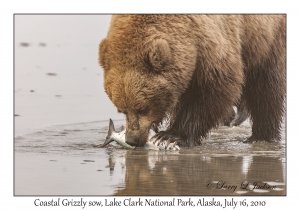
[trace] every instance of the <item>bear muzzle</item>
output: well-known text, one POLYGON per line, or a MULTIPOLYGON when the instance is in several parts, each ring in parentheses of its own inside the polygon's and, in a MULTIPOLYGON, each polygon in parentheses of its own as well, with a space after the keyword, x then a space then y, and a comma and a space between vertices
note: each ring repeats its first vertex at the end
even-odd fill
POLYGON ((126 143, 132 146, 139 146, 139 142, 137 137, 135 136, 131 136, 127 137, 126 135, 126 143))
POLYGON ((126 143, 132 146, 141 147, 143 147, 147 141, 147 135, 141 134, 143 135, 131 135, 127 133, 126 134, 126 143))

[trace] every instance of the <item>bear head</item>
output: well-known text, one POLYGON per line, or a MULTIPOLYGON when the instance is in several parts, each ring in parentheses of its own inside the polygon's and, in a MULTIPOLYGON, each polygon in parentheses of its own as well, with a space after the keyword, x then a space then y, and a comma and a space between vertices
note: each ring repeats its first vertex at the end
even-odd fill
POLYGON ((185 91, 192 77, 196 61, 196 51, 194 46, 188 42, 189 38, 183 39, 177 39, 172 36, 177 36, 176 31, 164 31, 169 29, 158 28, 162 20, 158 20, 156 16, 147 17, 143 15, 123 15, 118 16, 113 16, 107 37, 100 44, 99 57, 99 61, 104 70, 104 85, 105 91, 110 99, 120 112, 126 114, 126 142, 133 146, 142 146, 146 143, 151 126, 154 124, 158 125, 167 115, 177 103, 181 94, 185 91), (179 41, 185 39, 185 44, 179 41), (181 58, 184 53, 185 57, 181 58))

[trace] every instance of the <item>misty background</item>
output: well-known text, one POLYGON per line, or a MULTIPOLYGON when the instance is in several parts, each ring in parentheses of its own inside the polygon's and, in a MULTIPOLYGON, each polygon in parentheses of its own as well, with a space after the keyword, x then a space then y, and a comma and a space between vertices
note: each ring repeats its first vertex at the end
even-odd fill
POLYGON ((15 130, 15 134, 19 135, 37 130, 50 125, 107 120, 110 118, 115 119, 124 119, 123 115, 117 113, 116 109, 104 91, 103 82, 103 71, 98 62, 98 51, 99 44, 106 36, 109 27, 111 15, 14 15, 14 21, 15 37, 14 66, 15 130))

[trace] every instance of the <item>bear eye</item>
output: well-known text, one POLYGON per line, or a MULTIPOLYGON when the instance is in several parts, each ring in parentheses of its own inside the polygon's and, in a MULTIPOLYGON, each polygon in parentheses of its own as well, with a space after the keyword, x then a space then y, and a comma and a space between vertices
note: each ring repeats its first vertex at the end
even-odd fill
POLYGON ((140 109, 136 112, 140 115, 145 115, 149 112, 149 108, 145 107, 145 108, 140 109))
POLYGON ((126 115, 127 113, 128 112, 124 111, 117 110, 118 113, 122 113, 126 115))

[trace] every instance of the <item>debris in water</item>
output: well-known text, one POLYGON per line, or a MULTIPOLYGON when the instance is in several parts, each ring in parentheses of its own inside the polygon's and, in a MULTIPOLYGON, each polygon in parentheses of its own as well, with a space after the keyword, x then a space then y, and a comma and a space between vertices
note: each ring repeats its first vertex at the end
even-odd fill
POLYGON ((57 74, 55 73, 47 73, 48 76, 57 76, 57 74))
POLYGON ((46 43, 40 42, 39 45, 41 47, 46 47, 46 43))
POLYGON ((30 45, 30 44, 25 42, 21 42, 20 45, 20 46, 25 47, 31 46, 30 45))
POLYGON ((96 162, 93 160, 82 160, 85 162, 96 162))

